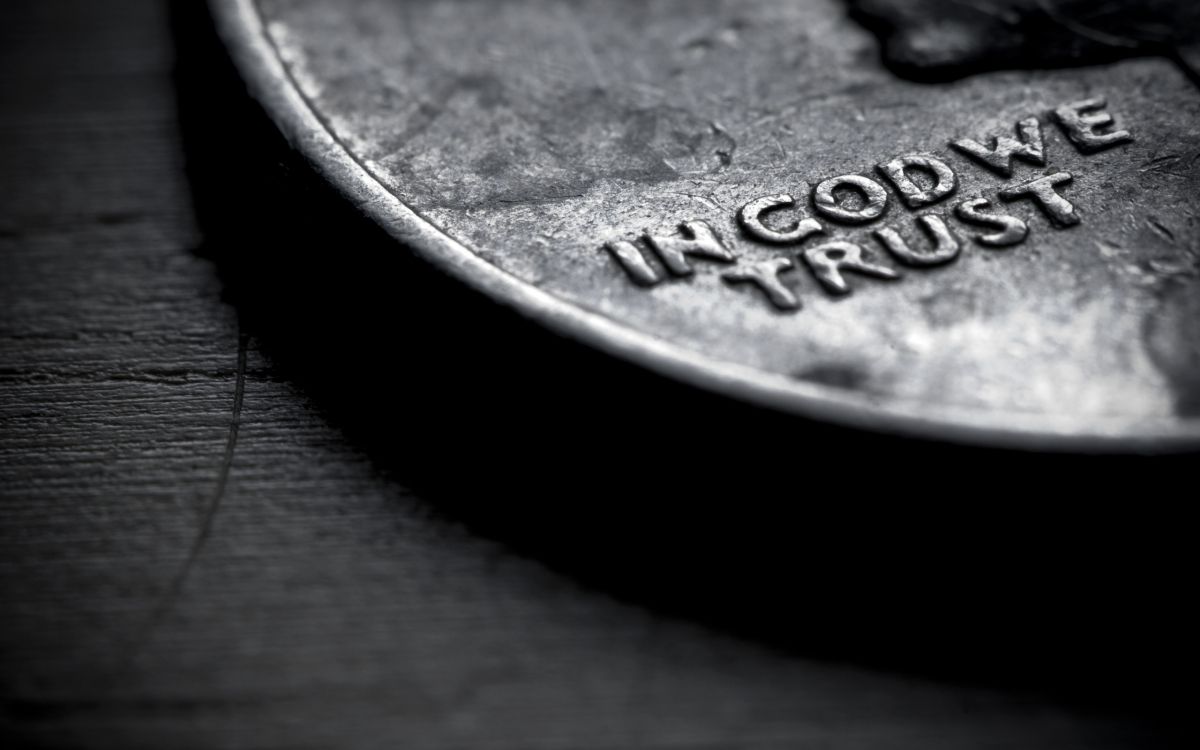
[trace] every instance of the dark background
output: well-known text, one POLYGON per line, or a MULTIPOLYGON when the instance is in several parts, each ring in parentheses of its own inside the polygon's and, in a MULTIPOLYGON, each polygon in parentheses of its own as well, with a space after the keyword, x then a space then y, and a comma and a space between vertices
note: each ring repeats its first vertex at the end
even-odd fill
POLYGON ((386 747, 589 748, 1137 748, 1194 746, 1193 525, 1196 457, 1042 455, 967 448, 851 432, 762 411, 670 383, 545 332, 462 288, 395 246, 318 182, 244 93, 199 2, 57 0, 0 4, 0 740, 30 748, 386 747))

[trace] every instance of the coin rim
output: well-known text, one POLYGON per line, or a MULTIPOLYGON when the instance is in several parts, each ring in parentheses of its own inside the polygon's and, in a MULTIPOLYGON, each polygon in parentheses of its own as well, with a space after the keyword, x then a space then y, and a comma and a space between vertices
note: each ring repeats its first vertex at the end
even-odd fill
POLYGON ((895 400, 885 404, 882 397, 797 380, 709 357, 668 342, 554 296, 492 265, 401 201, 337 138, 320 114, 304 96, 267 31, 256 0, 208 0, 219 32, 250 90, 288 140, 338 191, 400 242, 461 281, 562 335, 576 338, 659 373, 705 389, 805 417, 866 430, 997 447, 1093 452, 1173 452, 1200 448, 1200 420, 1188 419, 1166 424, 1125 417, 1088 418, 992 412, 895 400))

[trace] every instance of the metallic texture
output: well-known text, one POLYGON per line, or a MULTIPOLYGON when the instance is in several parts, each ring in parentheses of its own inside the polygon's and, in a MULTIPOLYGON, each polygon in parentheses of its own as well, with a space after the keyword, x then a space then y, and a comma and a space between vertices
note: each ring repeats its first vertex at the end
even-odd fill
POLYGON ((903 65, 931 71, 988 53, 935 47, 968 38, 970 12, 917 3, 924 17, 885 2, 840 4, 831 0, 579 0, 211 0, 223 33, 252 88, 297 148, 354 203, 403 243, 468 283, 555 329, 683 380, 805 416, 868 428, 979 442, 1091 450, 1170 450, 1200 444, 1200 333, 1193 314, 1200 291, 1200 93, 1179 61, 1155 55, 1063 69, 974 72, 956 81, 931 84, 897 78, 887 51, 907 50, 903 65), (888 26, 882 62, 867 16, 888 26), (961 38, 920 32, 951 21, 961 38))

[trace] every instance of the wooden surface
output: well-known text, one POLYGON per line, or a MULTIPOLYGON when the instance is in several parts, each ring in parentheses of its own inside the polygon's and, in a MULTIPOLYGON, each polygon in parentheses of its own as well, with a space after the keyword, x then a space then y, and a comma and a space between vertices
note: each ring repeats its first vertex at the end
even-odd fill
POLYGON ((0 720, 7 747, 102 748, 895 748, 1149 748, 1193 745, 1192 553, 1184 506, 1195 501, 1193 461, 998 454, 857 435, 761 413, 667 383, 538 331, 413 262, 329 195, 288 154, 226 66, 198 3, 53 1, 0 5, 0 720))

